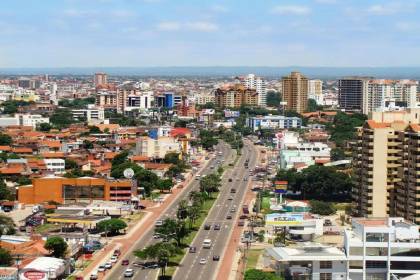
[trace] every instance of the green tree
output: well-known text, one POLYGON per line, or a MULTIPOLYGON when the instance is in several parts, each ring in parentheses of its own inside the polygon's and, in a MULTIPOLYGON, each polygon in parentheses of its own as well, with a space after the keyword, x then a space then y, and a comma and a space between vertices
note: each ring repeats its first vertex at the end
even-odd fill
POLYGON ((315 112, 321 110, 322 108, 321 106, 317 106, 319 105, 315 102, 317 101, 313 99, 308 99, 307 112, 315 112))
POLYGON ((111 164, 112 162, 112 167, 122 164, 126 162, 128 158, 129 152, 128 150, 124 150, 113 158, 111 164))
POLYGON ((279 92, 275 92, 271 91, 267 93, 266 102, 267 102, 267 106, 274 107, 279 107, 281 100, 280 94, 279 92))
POLYGON ((89 126, 89 133, 92 134, 98 134, 103 132, 98 128, 100 127, 94 126, 89 126))
POLYGON ((32 183, 32 180, 29 178, 25 176, 19 176, 17 180, 17 184, 20 186, 24 185, 28 185, 32 183))
POLYGON ((13 261, 12 257, 10 253, 7 249, 3 248, 0 247, 0 266, 11 266, 13 261))
POLYGON ((10 217, 0 214, 0 235, 6 234, 13 234, 11 233, 15 231, 15 225, 13 221, 10 217))
POLYGON ((4 181, 4 180, 0 178, 0 200, 6 200, 10 197, 11 193, 4 181))
POLYGON ((186 226, 185 221, 168 218, 163 221, 163 224, 155 229, 155 232, 161 236, 165 238, 164 239, 168 241, 174 239, 178 247, 181 246, 182 239, 187 236, 189 232, 188 231, 186 226))
POLYGON ((213 173, 211 174, 210 174, 201 178, 200 181, 200 191, 203 192, 207 193, 210 195, 215 192, 218 192, 219 188, 221 185, 221 179, 219 175, 214 173, 213 173))
POLYGON ((59 129, 68 127, 69 126, 75 122, 73 118, 72 113, 71 111, 65 108, 64 109, 60 108, 56 110, 55 111, 50 118, 50 122, 59 129))
POLYGON ((367 118, 365 115, 357 113, 349 114, 344 113, 339 111, 334 118, 333 123, 327 125, 327 129, 331 135, 330 140, 336 143, 337 146, 343 146, 348 141, 354 139, 356 130, 356 127, 362 127, 367 118))
POLYGON ((166 267, 168 263, 170 258, 174 256, 178 253, 180 253, 180 249, 170 243, 166 242, 160 242, 155 244, 150 245, 142 250, 138 250, 134 252, 135 256, 141 259, 148 260, 156 260, 160 264, 161 268, 161 274, 164 276, 166 273, 166 267))
POLYGON ((37 129, 42 132, 49 132, 52 128, 52 126, 48 123, 41 123, 37 125, 37 129))
POLYGON ((280 280, 283 278, 278 277, 273 273, 261 271, 262 270, 253 269, 249 269, 245 272, 244 279, 245 280, 280 280))
POLYGON ((78 166, 77 162, 71 159, 66 158, 65 161, 65 168, 66 170, 70 169, 74 169, 78 168, 78 166))
POLYGON ((65 256, 68 246, 67 244, 62 237, 58 236, 54 236, 48 238, 44 246, 44 248, 50 251, 54 257, 58 258, 62 258, 65 256))
POLYGON ((94 148, 94 146, 92 142, 88 140, 84 140, 82 146, 84 149, 89 150, 94 148))
POLYGON ((200 139, 200 143, 204 149, 208 149, 213 148, 213 146, 217 145, 218 141, 215 137, 215 134, 207 130, 200 130, 199 139, 200 139))
POLYGON ((161 191, 170 191, 173 186, 173 182, 172 179, 158 179, 156 187, 161 191))
POLYGON ((185 220, 188 216, 188 202, 185 200, 181 200, 179 203, 177 210, 177 218, 181 220, 185 220))
POLYGON ((315 200, 311 200, 310 202, 311 208, 311 212, 315 214, 324 215, 331 215, 335 213, 336 211, 332 203, 328 202, 321 201, 315 200))
POLYGON ((346 158, 344 151, 342 148, 336 147, 331 150, 331 159, 334 161, 342 160, 346 158))
POLYGON ((0 134, 0 145, 5 145, 7 146, 12 144, 12 139, 9 135, 1 133, 0 134))
POLYGON ((101 232, 106 232, 107 234, 110 233, 111 235, 115 235, 119 233, 119 232, 127 227, 127 225, 123 220, 115 218, 111 218, 111 219, 99 222, 97 225, 97 229, 101 232))

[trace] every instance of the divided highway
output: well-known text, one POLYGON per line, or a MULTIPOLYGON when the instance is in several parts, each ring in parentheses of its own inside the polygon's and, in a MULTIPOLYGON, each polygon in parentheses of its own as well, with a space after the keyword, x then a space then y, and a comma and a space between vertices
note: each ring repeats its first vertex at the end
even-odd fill
MULTIPOLYGON (((134 275, 131 279, 156 279, 160 269, 142 269, 137 267, 133 267, 132 263, 140 260, 133 255, 133 251, 144 248, 159 241, 153 238, 154 232, 154 227, 150 227, 147 231, 124 256, 119 261, 105 276, 104 279, 114 280, 115 279, 124 279, 124 271, 128 268, 134 268, 134 275), (124 259, 129 259, 129 266, 121 266, 121 260, 124 259)), ((217 166, 217 160, 223 160, 226 165, 236 157, 233 151, 228 144, 221 142, 216 147, 216 153, 221 152, 222 155, 217 157, 213 157, 199 173, 203 175, 209 174, 216 171, 217 167, 211 170, 211 166, 217 166)), ((192 190, 198 190, 199 186, 199 180, 193 180, 185 187, 186 189, 174 200, 173 204, 164 211, 159 218, 160 220, 170 217, 175 217, 178 205, 181 200, 188 198, 189 194, 192 190)))
POLYGON ((248 176, 249 170, 254 168, 256 164, 257 152, 251 143, 246 140, 245 145, 242 151, 242 155, 234 167, 227 170, 223 178, 221 190, 218 198, 215 202, 215 207, 212 208, 203 225, 200 229, 192 245, 197 249, 196 253, 187 253, 177 270, 173 278, 175 280, 208 280, 216 278, 219 264, 223 260, 223 256, 232 231, 234 226, 238 226, 238 218, 242 211, 242 205, 250 179, 248 176), (203 243, 204 239, 210 239, 212 242, 212 247, 208 249, 203 248, 203 243), (247 159, 249 159, 249 169, 246 169, 244 166, 247 159), (220 261, 212 261, 215 255, 220 257, 220 261), (218 230, 213 229, 215 224, 219 224, 221 228, 218 230), (208 230, 204 229, 204 225, 209 225, 212 227, 208 230), (201 258, 206 260, 205 264, 200 263, 201 258), (226 219, 229 214, 233 215, 232 219, 226 219), (236 188, 236 193, 231 193, 232 188, 236 188), (231 208, 235 208, 236 212, 231 212, 231 208))

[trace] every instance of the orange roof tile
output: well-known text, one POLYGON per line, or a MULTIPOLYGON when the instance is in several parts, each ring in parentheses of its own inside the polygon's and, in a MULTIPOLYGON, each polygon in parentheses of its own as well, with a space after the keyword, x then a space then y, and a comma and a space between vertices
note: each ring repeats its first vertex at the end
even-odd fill
POLYGON ((63 152, 44 152, 46 153, 41 153, 41 156, 44 158, 63 158, 65 157, 65 153, 63 152))
POLYGON ((24 169, 24 167, 22 166, 16 166, 14 167, 6 167, 0 168, 0 174, 19 174, 23 173, 24 169))
POLYGON ((61 148, 61 142, 57 140, 45 140, 47 141, 42 141, 41 140, 40 145, 44 146, 48 146, 50 148, 61 148))
POLYGON ((7 151, 5 152, 10 151, 11 151, 11 147, 9 146, 0 146, 0 151, 7 151))
POLYGON ((133 155, 130 159, 132 160, 130 161, 137 162, 142 162, 149 161, 149 157, 146 156, 136 155, 134 157, 133 155))
POLYGON ((105 152, 104 154, 104 158, 110 160, 114 158, 118 153, 116 152, 105 152))
POLYGON ((152 170, 164 170, 169 169, 172 165, 173 164, 159 163, 145 162, 144 164, 144 168, 152 170))
POLYGON ((21 147, 16 147, 18 148, 14 148, 12 151, 15 153, 33 153, 33 150, 31 148, 21 147))

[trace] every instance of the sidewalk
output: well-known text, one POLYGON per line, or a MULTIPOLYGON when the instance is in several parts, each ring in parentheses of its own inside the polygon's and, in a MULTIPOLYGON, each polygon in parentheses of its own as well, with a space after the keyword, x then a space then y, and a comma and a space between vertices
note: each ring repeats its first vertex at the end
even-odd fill
MULTIPOLYGON (((133 227, 126 235, 114 238, 105 247, 95 254, 92 263, 81 272, 77 273, 76 276, 81 276, 85 279, 88 279, 89 275, 101 264, 110 258, 115 249, 120 249, 122 253, 120 258, 123 259, 124 257, 133 246, 154 224, 161 214, 169 208, 179 195, 185 191, 193 179, 193 175, 189 174, 188 178, 185 180, 183 188, 173 187, 171 195, 166 196, 162 202, 154 203, 144 212, 148 213, 142 218, 140 222, 133 227)), ((206 167, 209 161, 210 160, 205 160, 200 170, 200 171, 206 167)))

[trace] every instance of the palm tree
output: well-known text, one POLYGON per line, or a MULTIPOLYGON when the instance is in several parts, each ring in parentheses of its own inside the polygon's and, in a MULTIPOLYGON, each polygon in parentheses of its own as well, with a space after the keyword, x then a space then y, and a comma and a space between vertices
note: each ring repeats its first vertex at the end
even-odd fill
POLYGON ((183 220, 187 218, 187 212, 188 202, 185 200, 181 200, 178 206, 177 213, 177 218, 183 220))

